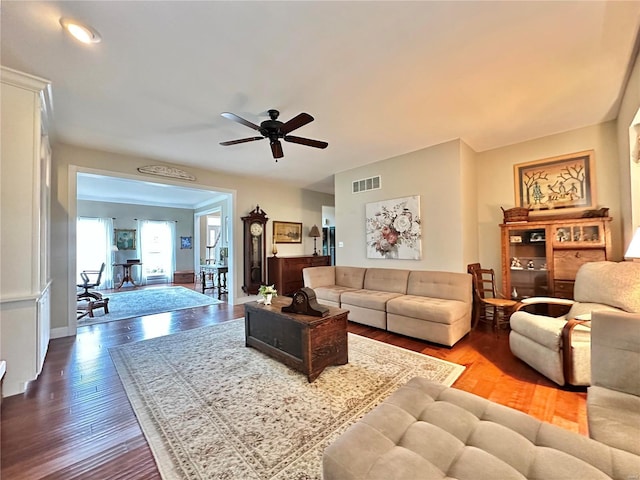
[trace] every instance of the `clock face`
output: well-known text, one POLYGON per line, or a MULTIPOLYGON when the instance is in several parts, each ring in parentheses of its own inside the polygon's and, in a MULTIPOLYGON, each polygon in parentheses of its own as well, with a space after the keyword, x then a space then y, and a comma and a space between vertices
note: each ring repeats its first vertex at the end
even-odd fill
POLYGON ((256 237, 261 235, 263 231, 263 227, 262 224, 255 222, 257 223, 252 223, 250 227, 250 231, 251 235, 256 236, 256 237))

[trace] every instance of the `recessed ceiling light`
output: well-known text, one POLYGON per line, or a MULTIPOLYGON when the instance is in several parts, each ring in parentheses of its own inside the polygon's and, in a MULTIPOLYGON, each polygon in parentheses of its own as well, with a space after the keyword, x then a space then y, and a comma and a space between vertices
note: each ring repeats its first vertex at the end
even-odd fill
POLYGON ((96 30, 75 20, 67 18, 61 18, 60 23, 72 36, 81 42, 86 44, 97 43, 101 42, 101 36, 96 30))

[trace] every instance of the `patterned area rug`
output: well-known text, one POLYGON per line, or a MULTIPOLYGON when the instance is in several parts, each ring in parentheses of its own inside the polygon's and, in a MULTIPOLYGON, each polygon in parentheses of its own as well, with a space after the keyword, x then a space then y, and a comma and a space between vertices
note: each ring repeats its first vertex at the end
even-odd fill
MULTIPOLYGON (((221 301, 184 287, 158 287, 131 291, 105 294, 109 299, 108 305, 109 313, 105 314, 103 308, 94 310, 94 317, 85 316, 78 320, 78 326, 89 325, 166 312, 221 303, 221 301)), ((82 301, 77 303, 81 307, 82 301)))
POLYGON ((349 363, 343 366, 329 367, 310 385, 305 376, 253 349, 245 347, 243 319, 205 327, 113 348, 110 352, 134 410, 150 445, 163 478, 178 479, 308 480, 321 478, 321 461, 323 449, 353 423, 412 377, 422 376, 449 386, 459 377, 465 367, 355 335, 349 334, 349 363))

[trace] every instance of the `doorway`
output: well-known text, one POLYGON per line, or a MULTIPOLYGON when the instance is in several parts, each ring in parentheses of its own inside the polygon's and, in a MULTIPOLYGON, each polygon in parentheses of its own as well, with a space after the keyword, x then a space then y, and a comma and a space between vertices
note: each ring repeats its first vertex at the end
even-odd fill
MULTIPOLYGON (((194 214, 209 205, 223 204, 225 216, 232 220, 233 193, 199 187, 183 186, 169 179, 164 184, 162 177, 153 182, 142 180, 136 176, 117 176, 110 172, 71 166, 69 172, 69 193, 76 199, 72 204, 75 211, 70 212, 73 217, 91 217, 111 219, 114 225, 108 229, 111 242, 116 229, 137 230, 138 243, 136 252, 114 252, 117 254, 140 257, 141 233, 140 219, 167 221, 174 220, 163 213, 170 212, 185 212, 175 223, 174 250, 176 257, 173 270, 192 270, 197 274, 199 270, 199 259, 196 255, 195 242, 190 241, 199 237, 194 222, 194 214), (109 213, 114 207, 120 210, 117 214, 109 213), (87 209, 97 210, 96 214, 88 214, 87 209), (143 213, 148 210, 153 210, 154 215, 143 213), (186 241, 182 242, 184 236, 186 241)), ((77 223, 72 221, 69 225, 69 237, 72 239, 69 246, 70 257, 69 284, 75 289, 77 268, 77 223)), ((171 271, 170 266, 157 266, 155 274, 162 270, 162 281, 174 281, 166 271, 171 271)), ((231 222, 227 222, 226 240, 228 253, 233 241, 228 232, 232 231, 231 222)), ((75 313, 75 290, 68 298, 69 312, 75 313)), ((71 314, 68 321, 69 331, 74 333, 76 328, 76 316, 71 314)), ((112 276, 117 261, 111 259, 106 263, 112 276)), ((231 288, 225 301, 233 303, 233 292, 231 288)), ((229 283, 233 285, 233 270, 229 268, 229 283)))

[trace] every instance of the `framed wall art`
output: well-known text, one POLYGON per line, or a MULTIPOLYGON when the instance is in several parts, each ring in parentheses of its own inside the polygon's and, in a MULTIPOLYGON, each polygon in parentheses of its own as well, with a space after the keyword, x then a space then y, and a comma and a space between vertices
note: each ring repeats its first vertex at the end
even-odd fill
POLYGON ((192 249, 192 237, 190 236, 181 236, 180 239, 180 248, 183 249, 192 249))
POLYGON ((517 207, 526 207, 531 209, 530 214, 534 214, 558 209, 565 213, 593 208, 596 206, 594 154, 593 150, 591 150, 514 165, 515 202, 517 207))
POLYGON ((404 259, 417 260, 421 259, 421 231, 420 208, 420 195, 400 198, 370 203, 366 203, 366 238, 367 258, 388 259, 404 259))
POLYGON ((302 243, 302 223, 292 222, 273 221, 273 243, 302 243))
POLYGON ((136 250, 136 229, 114 229, 114 243, 118 250, 136 250))

